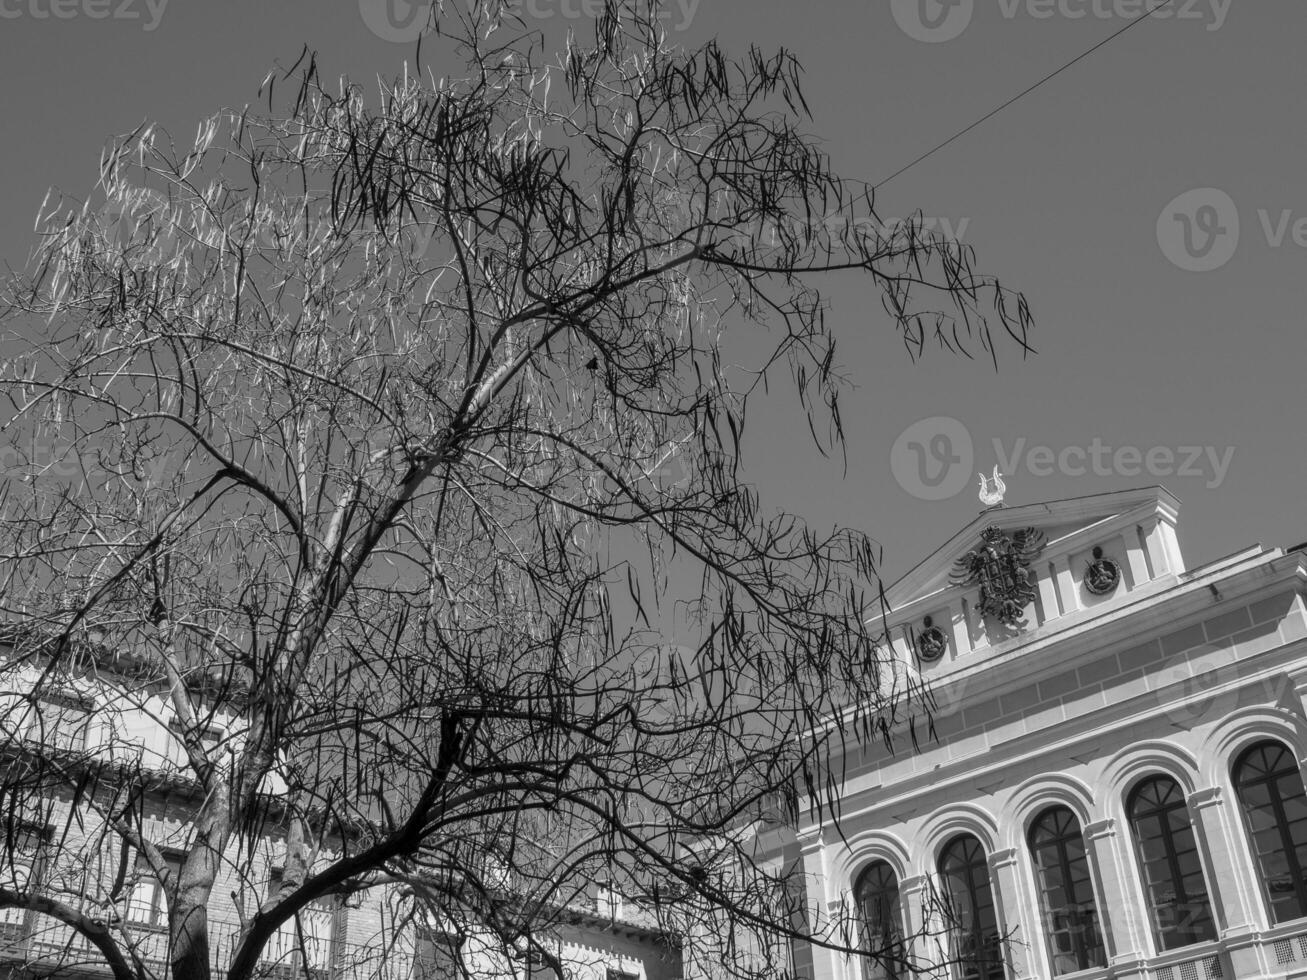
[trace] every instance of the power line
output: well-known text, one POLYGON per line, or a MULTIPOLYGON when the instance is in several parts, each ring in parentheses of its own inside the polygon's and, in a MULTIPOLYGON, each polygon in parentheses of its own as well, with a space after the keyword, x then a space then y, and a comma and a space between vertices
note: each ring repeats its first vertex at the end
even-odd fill
POLYGON ((1078 56, 1042 78, 985 115, 874 185, 873 190, 877 190, 884 185, 948 146, 1054 78, 1072 67, 1153 15, 1159 10, 1173 2, 1173 0, 1163 0, 1141 17, 1132 20, 1123 27, 1078 56))

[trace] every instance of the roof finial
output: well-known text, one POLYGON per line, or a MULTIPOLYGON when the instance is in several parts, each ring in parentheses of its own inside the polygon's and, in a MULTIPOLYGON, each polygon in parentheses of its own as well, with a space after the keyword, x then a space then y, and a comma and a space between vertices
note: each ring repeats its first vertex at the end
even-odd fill
POLYGON ((983 473, 978 474, 980 483, 979 498, 981 502, 986 508, 990 508, 1003 505, 1006 488, 997 464, 993 471, 992 480, 986 478, 983 473))

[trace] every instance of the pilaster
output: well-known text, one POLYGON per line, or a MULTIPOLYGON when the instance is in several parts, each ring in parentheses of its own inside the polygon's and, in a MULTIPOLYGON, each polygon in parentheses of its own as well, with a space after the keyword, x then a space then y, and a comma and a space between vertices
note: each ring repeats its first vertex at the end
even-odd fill
POLYGON ((1063 612, 1068 614, 1080 609, 1081 605, 1073 574, 1070 565, 1069 555, 1062 555, 1055 558, 1051 561, 1063 612))
POLYGON ((1004 849, 990 854, 988 860, 991 881, 996 907, 999 913, 1001 931, 1006 938, 1004 950, 1011 976, 1018 980, 1039 977, 1040 951, 1032 944, 1038 941, 1038 931, 1022 910, 1029 907, 1023 899, 1023 891, 1020 874, 1020 853, 1015 849, 1004 849))
POLYGON ((1123 873, 1117 824, 1114 819, 1109 818, 1089 824, 1082 829, 1098 890, 1099 921, 1111 966, 1120 980, 1142 980, 1147 975, 1144 966, 1148 945, 1148 923, 1141 918, 1141 905, 1133 896, 1123 873))
POLYGON ((948 615, 950 619, 952 658, 956 660, 969 654, 973 650, 969 626, 964 611, 961 597, 957 597, 948 605, 948 615))
MULTIPOLYGON (((821 827, 796 833, 802 857, 809 931, 813 937, 824 937, 831 927, 829 907, 828 871, 826 849, 821 827)), ((812 943, 810 948, 813 968, 813 980, 844 980, 840 954, 817 943, 812 943)))
POLYGON ((1122 535, 1130 574, 1130 588, 1137 588, 1150 580, 1149 570, 1142 543, 1132 527, 1129 532, 1122 535))
POLYGON ((1153 518, 1139 526, 1140 533, 1147 551, 1148 558, 1153 570, 1154 576, 1160 577, 1173 571, 1171 559, 1162 530, 1162 522, 1157 518, 1153 518))
POLYGON ((900 894, 903 905, 909 948, 909 959, 918 972, 911 974, 924 980, 948 980, 948 969, 939 965, 946 962, 948 955, 948 942, 938 915, 934 911, 930 877, 922 875, 904 879, 900 884, 900 894))
POLYGON ((1040 603, 1045 621, 1056 618, 1061 615, 1061 605, 1058 593, 1058 585, 1054 573, 1046 565, 1036 579, 1039 590, 1040 603))
POLYGON ((1260 928, 1255 910, 1262 907, 1262 895, 1239 857, 1244 852, 1236 837, 1238 814, 1232 812, 1220 787, 1210 787, 1188 796, 1187 803, 1195 828, 1197 841, 1206 872, 1207 883, 1220 938, 1226 942, 1235 977, 1256 976, 1259 971, 1257 944, 1245 941, 1260 928))

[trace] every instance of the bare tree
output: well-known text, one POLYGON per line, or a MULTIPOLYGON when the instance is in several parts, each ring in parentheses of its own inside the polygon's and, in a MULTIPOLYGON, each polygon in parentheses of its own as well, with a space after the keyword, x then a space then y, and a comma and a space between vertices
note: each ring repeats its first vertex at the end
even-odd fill
MULTIPOLYGON (((710 913, 722 928, 771 938, 803 934, 783 871, 754 866, 735 829, 767 814, 834 802, 826 749, 846 739, 880 737, 896 672, 873 627, 877 579, 874 543, 854 530, 819 533, 763 506, 740 472, 746 405, 767 385, 789 384, 821 450, 841 451, 841 377, 819 287, 827 273, 861 274, 908 346, 994 353, 999 337, 1025 351, 1029 316, 1021 298, 973 272, 970 250, 911 221, 885 227, 869 189, 836 176, 805 124, 799 67, 790 55, 672 49, 650 9, 610 4, 593 37, 546 61, 540 40, 492 5, 452 12, 427 43, 465 56, 463 77, 401 77, 377 91, 325 84, 311 55, 265 80, 266 108, 216 114, 182 150, 152 126, 115 141, 101 164, 106 207, 46 205, 34 264, 7 292, 3 395, 8 404, 0 589, 14 649, 4 666, 3 811, 9 830, 62 798, 64 860, 94 869, 60 901, 11 877, 0 883, 0 906, 29 909, 73 927, 122 980, 154 970, 120 907, 139 879, 161 881, 172 976, 250 978, 273 931, 314 902, 391 886, 419 914, 551 962, 544 936, 588 882, 604 877, 674 928, 687 907, 710 913), (76 696, 101 733, 78 752, 33 748, 39 691, 76 696), (129 731, 134 711, 173 725, 183 747, 166 778, 129 731), (165 781, 189 808, 167 851, 148 801, 165 781), (218 900, 235 903, 241 926, 231 942, 212 943, 209 916, 218 900), (284 870, 270 893, 256 869, 271 835, 284 850, 284 870), (669 642, 669 621, 694 639, 669 642)), ((775 975, 787 969, 760 941, 752 956, 724 954, 717 975, 775 975)))

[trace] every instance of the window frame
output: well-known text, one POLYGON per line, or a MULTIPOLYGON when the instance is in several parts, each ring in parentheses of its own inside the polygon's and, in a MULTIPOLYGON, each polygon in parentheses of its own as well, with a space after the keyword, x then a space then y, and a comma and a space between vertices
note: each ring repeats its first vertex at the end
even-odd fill
POLYGON ((1058 977, 1093 969, 1107 968, 1109 958, 1102 925, 1097 886, 1080 819, 1071 808, 1062 803, 1055 803, 1040 810, 1028 824, 1026 842, 1036 885, 1041 931, 1044 936, 1051 976, 1058 977), (1057 873, 1060 879, 1060 887, 1071 901, 1073 924, 1066 929, 1054 928, 1054 911, 1049 902, 1049 895, 1055 888, 1047 874, 1051 869, 1041 863, 1039 852, 1051 850, 1055 852, 1057 873), (1089 924, 1096 942, 1089 945, 1084 920, 1085 904, 1074 891, 1073 865, 1082 862, 1092 920, 1089 924), (1063 814, 1069 817, 1071 830, 1054 828, 1052 838, 1036 844, 1036 837, 1045 821, 1063 814), (1054 936, 1064 932, 1071 937, 1073 946, 1070 952, 1061 952, 1054 946, 1054 936), (1073 956, 1076 964, 1073 969, 1059 969, 1058 960, 1068 955, 1073 956), (1068 845, 1078 841, 1080 852, 1078 860, 1070 857, 1068 845), (1095 951, 1100 959, 1097 963, 1092 960, 1095 951))
MULTIPOLYGON (((961 980, 1007 980, 1009 970, 1003 942, 1002 925, 988 864, 989 856, 982 841, 973 833, 964 831, 949 838, 939 852, 936 868, 944 887, 943 896, 950 916, 954 921, 949 926, 954 948, 951 965, 953 975, 961 980), (965 891, 969 906, 968 915, 973 920, 979 917, 981 890, 987 893, 988 905, 997 935, 991 940, 983 937, 978 950, 968 955, 962 948, 968 935, 958 928, 957 921, 961 918, 956 909, 956 893, 950 884, 954 874, 945 868, 956 849, 963 845, 971 845, 970 856, 960 863, 959 870, 965 873, 965 891), (996 962, 987 962, 986 948, 993 944, 996 962), (979 880, 978 870, 983 874, 983 881, 979 880)), ((982 933, 983 927, 969 930, 971 937, 982 933)))
MULTIPOLYGON (((135 855, 135 870, 142 875, 126 896, 125 922, 135 927, 156 931, 168 930, 168 918, 169 904, 166 896, 170 885, 156 876, 144 856, 138 850, 135 855), (139 917, 139 907, 138 892, 147 886, 150 890, 150 896, 148 914, 143 918, 139 917)), ((174 880, 180 871, 184 856, 180 851, 160 847, 160 852, 174 880)))
POLYGON ((870 947, 874 942, 876 950, 893 950, 889 963, 863 955, 861 973, 864 980, 901 980, 902 946, 904 942, 903 906, 899 878, 893 867, 888 861, 879 858, 868 862, 854 878, 852 892, 858 918, 858 926, 863 947, 870 947), (884 904, 880 922, 874 924, 880 935, 872 936, 873 925, 869 911, 869 899, 874 896, 884 904), (872 894, 867 886, 874 871, 880 874, 876 892, 872 894), (892 897, 887 901, 884 896, 892 889, 892 897), (886 875, 891 885, 886 886, 886 875))
MULTIPOLYGON (((1290 776, 1295 777, 1303 798, 1307 801, 1307 781, 1303 778, 1300 759, 1290 746, 1275 737, 1257 741, 1241 750, 1230 766, 1230 777, 1252 859, 1252 865, 1259 881, 1268 923, 1273 926, 1307 917, 1307 864, 1299 858, 1299 847, 1294 845, 1279 785, 1280 779, 1290 776), (1273 898, 1271 881, 1258 848, 1250 805, 1242 790, 1248 785, 1266 785, 1275 821, 1274 825, 1288 868, 1293 893, 1297 901, 1297 915, 1277 918, 1277 904, 1273 898), (1254 780, 1243 780, 1240 773, 1254 754, 1274 748, 1291 764, 1254 780)), ((1307 839, 1301 849, 1307 852, 1307 839)))
POLYGON ((1177 779, 1165 773, 1155 773, 1141 779, 1132 787, 1125 800, 1125 812, 1131 836, 1144 904, 1149 913, 1155 951, 1161 953, 1216 940, 1219 934, 1212 905, 1210 885, 1199 839, 1183 788, 1177 779), (1175 846, 1175 832, 1171 825, 1171 814, 1182 810, 1197 861, 1204 891, 1201 897, 1205 908, 1205 917, 1209 934, 1175 943, 1168 942, 1166 933, 1180 933, 1180 925, 1165 927, 1161 924, 1161 906, 1154 903, 1146 868, 1151 862, 1147 860, 1139 827, 1140 820, 1149 817, 1158 819, 1171 890, 1176 897, 1173 904, 1181 907, 1198 904, 1184 886, 1185 875, 1179 864, 1180 849, 1175 846), (1137 812, 1138 803, 1145 790, 1162 783, 1169 783, 1174 791, 1176 803, 1155 805, 1142 814, 1137 812))

